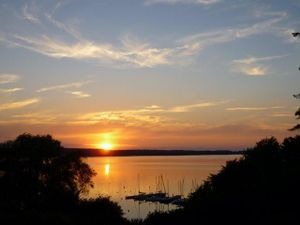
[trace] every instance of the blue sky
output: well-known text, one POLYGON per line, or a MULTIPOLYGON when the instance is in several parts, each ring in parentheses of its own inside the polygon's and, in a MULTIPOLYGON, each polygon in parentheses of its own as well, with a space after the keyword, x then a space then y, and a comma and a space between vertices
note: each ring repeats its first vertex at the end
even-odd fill
POLYGON ((291 33, 299 30, 299 15, 300 1, 182 0, 159 0, 85 1, 76 0, 72 1, 0 1, 0 140, 10 139, 23 132, 46 134, 50 133, 62 141, 65 146, 94 147, 104 142, 111 142, 115 148, 213 149, 226 148, 239 149, 253 145, 259 138, 274 135, 281 139, 291 133, 285 131, 295 124, 294 114, 298 102, 291 95, 299 92, 299 73, 300 39, 292 37, 291 33))

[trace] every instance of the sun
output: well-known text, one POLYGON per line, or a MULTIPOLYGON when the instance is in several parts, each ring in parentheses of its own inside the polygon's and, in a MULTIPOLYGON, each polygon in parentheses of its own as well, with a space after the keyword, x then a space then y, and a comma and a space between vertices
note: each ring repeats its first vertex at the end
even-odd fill
POLYGON ((113 146, 111 143, 101 143, 100 146, 100 148, 106 151, 112 150, 113 146))

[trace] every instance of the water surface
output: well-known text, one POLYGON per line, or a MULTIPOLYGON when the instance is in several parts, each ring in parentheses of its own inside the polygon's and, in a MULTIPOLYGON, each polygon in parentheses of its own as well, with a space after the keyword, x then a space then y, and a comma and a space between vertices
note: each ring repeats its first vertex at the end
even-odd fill
POLYGON ((98 173, 94 179, 94 187, 89 194, 90 197, 95 197, 100 194, 101 195, 111 196, 111 199, 119 203, 123 210, 126 218, 145 218, 148 213, 157 210, 166 210, 175 209, 176 207, 172 205, 164 205, 157 203, 141 203, 130 200, 126 200, 124 196, 137 194, 139 191, 146 192, 166 191, 170 195, 182 194, 186 197, 189 193, 193 191, 211 174, 218 172, 227 161, 241 156, 235 155, 213 155, 205 156, 147 156, 125 157, 91 157, 86 159, 87 163, 98 173))

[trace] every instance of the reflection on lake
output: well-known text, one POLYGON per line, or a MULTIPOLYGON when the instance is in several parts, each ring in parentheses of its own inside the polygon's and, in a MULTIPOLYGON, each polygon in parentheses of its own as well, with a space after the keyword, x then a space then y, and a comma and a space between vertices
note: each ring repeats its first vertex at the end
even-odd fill
POLYGON ((139 203, 132 200, 126 200, 125 196, 137 194, 139 191, 148 193, 158 191, 161 186, 162 181, 158 182, 158 177, 163 177, 163 182, 164 190, 170 195, 175 195, 182 194, 186 197, 190 192, 195 190, 211 173, 216 173, 225 164, 227 160, 231 160, 240 156, 236 155, 212 155, 210 156, 148 156, 126 157, 91 157, 86 159, 88 164, 97 172, 94 182, 95 186, 89 193, 89 197, 95 197, 99 194, 109 196, 121 206, 127 218, 145 218, 148 213, 157 210, 169 210, 177 208, 173 205, 166 205, 150 202, 145 202, 139 203))
POLYGON ((110 164, 108 163, 106 164, 105 164, 104 168, 104 172, 105 176, 109 176, 110 172, 110 164))

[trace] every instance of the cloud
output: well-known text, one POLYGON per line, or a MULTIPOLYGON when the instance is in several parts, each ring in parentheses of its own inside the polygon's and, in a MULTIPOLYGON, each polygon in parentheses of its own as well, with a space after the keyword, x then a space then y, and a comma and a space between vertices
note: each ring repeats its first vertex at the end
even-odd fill
POLYGON ((52 86, 46 87, 41 88, 36 91, 38 92, 43 92, 57 90, 71 88, 77 88, 81 87, 86 84, 93 82, 89 80, 88 81, 76 82, 70 83, 59 85, 52 86))
POLYGON ((264 16, 272 17, 259 22, 255 23, 251 25, 238 28, 232 28, 222 29, 206 32, 198 33, 191 35, 179 40, 179 43, 189 45, 197 44, 203 48, 204 47, 227 42, 233 41, 237 39, 247 38, 247 37, 255 35, 275 31, 271 28, 276 24, 282 21, 288 15, 284 12, 280 12, 276 13, 272 13, 264 16))
POLYGON ((11 122, 25 123, 30 124, 60 124, 62 117, 67 117, 67 115, 63 115, 63 116, 57 113, 50 113, 45 111, 43 112, 37 112, 33 113, 21 114, 14 115, 12 116, 13 120, 11 122))
POLYGON ((223 101, 221 102, 207 102, 195 104, 188 105, 182 106, 178 106, 174 107, 169 110, 171 112, 188 112, 195 109, 210 107, 219 105, 229 102, 227 101, 223 101))
POLYGON ((26 3, 25 5, 22 9, 22 14, 23 18, 33 23, 40 24, 40 22, 39 18, 35 16, 32 12, 29 12, 33 9, 31 7, 30 9, 26 3))
POLYGON ((27 37, 18 35, 14 35, 10 38, 5 38, 5 41, 14 46, 28 49, 50 57, 59 58, 71 58, 80 60, 85 59, 92 59, 110 63, 111 62, 117 62, 130 64, 139 67, 151 67, 172 63, 169 59, 173 54, 174 50, 170 48, 160 48, 150 47, 150 45, 146 43, 130 42, 127 40, 122 41, 123 46, 118 48, 108 44, 101 44, 86 40, 80 40, 73 44, 58 40, 44 35, 40 37, 27 37))
POLYGON ((273 106, 270 108, 275 109, 284 109, 286 107, 282 106, 273 106))
POLYGON ((273 117, 290 117, 290 119, 293 115, 293 113, 287 112, 280 112, 278 113, 274 113, 270 115, 273 117))
POLYGON ((63 113, 65 114, 60 114, 56 112, 44 111, 39 111, 41 112, 28 113, 22 114, 12 115, 4 120, 0 120, 0 125, 5 125, 14 124, 21 125, 19 124, 28 125, 32 125, 41 124, 46 125, 44 124, 58 125, 62 125, 70 115, 63 113))
POLYGON ((146 106, 148 107, 138 109, 122 110, 108 111, 88 113, 79 116, 72 121, 69 122, 69 124, 96 124, 102 122, 107 122, 112 123, 114 122, 123 123, 127 126, 135 126, 148 124, 156 124, 167 118, 157 115, 153 115, 159 112, 165 111, 160 107, 155 105, 155 107, 151 106, 146 106))
POLYGON ((243 59, 239 59, 233 60, 233 70, 247 75, 254 76, 263 76, 268 74, 269 72, 270 74, 268 67, 265 66, 260 64, 260 62, 265 62, 283 58, 288 56, 286 55, 275 55, 277 56, 257 57, 250 57, 243 59))
POLYGON ((176 3, 183 4, 193 4, 206 5, 210 5, 215 4, 221 1, 219 0, 146 0, 145 3, 146 5, 157 4, 161 3, 164 4, 178 4, 176 3))
POLYGON ((264 61, 270 61, 275 59, 279 59, 289 56, 287 55, 277 55, 275 56, 259 57, 250 57, 243 59, 241 59, 233 60, 233 63, 246 64, 251 64, 264 61))
POLYGON ((18 75, 12 74, 0 74, 0 84, 13 83, 19 80, 20 77, 18 75))
MULTIPOLYGON (((98 60, 105 62, 118 62, 132 65, 138 67, 155 67, 161 65, 172 64, 182 58, 196 54, 204 48, 204 47, 219 43, 223 43, 246 37, 260 33, 267 32, 271 26, 282 20, 284 15, 260 22, 248 27, 231 29, 227 29, 196 34, 185 37, 177 42, 178 46, 165 48, 156 48, 147 43, 142 43, 131 39, 127 37, 123 38, 121 47, 117 47, 110 44, 97 43, 95 42, 83 39, 77 41, 73 43, 69 43, 52 38, 45 35, 38 37, 27 37, 18 35, 14 35, 9 39, 5 39, 11 44, 21 47, 55 58, 91 59, 98 60)), ((58 22, 57 26, 64 30, 68 29, 62 24, 58 22)), ((67 31, 74 36, 80 36, 72 30, 67 31)))
POLYGON ((0 107, 0 111, 15 109, 26 107, 26 106, 40 102, 40 99, 36 98, 30 98, 32 99, 27 99, 20 101, 13 102, 1 104, 0 107))
POLYGON ((46 12, 45 16, 48 21, 56 27, 71 35, 73 37, 79 40, 83 39, 82 36, 73 26, 69 25, 68 25, 57 20, 50 14, 47 14, 46 12))
POLYGON ((171 127, 180 125, 181 127, 190 126, 184 122, 175 120, 172 115, 189 112, 199 109, 203 108, 207 108, 223 104, 224 104, 228 101, 224 101, 222 102, 205 102, 196 104, 177 106, 166 108, 157 105, 153 105, 147 106, 140 108, 120 110, 106 111, 92 112, 81 114, 58 115, 57 113, 42 112, 40 113, 33 113, 13 116, 13 120, 7 120, 6 124, 11 123, 39 123, 38 120, 41 123, 55 123, 55 121, 61 124, 63 123, 69 125, 90 125, 103 124, 107 126, 108 124, 117 126, 136 127, 157 127, 171 127))
POLYGON ((81 91, 73 91, 71 92, 67 92, 73 95, 78 98, 86 98, 92 96, 89 94, 85 93, 81 91))
POLYGON ((257 66, 244 66, 239 68, 239 72, 243 73, 247 75, 254 76, 263 76, 268 74, 269 72, 267 67, 257 66))
POLYGON ((11 93, 23 90, 23 88, 12 88, 8 89, 0 89, 0 93, 11 93))
POLYGON ((161 109, 161 107, 157 105, 149 105, 151 106, 147 106, 144 108, 152 110, 155 109, 161 109))
POLYGON ((177 124, 166 114, 183 113, 202 108, 206 108, 215 106, 227 103, 229 101, 223 101, 221 102, 207 102, 189 105, 176 106, 168 108, 163 108, 157 105, 153 105, 138 109, 123 110, 109 111, 88 113, 83 115, 78 116, 75 120, 70 122, 70 124, 96 124, 101 121, 114 122, 119 122, 123 123, 127 126, 139 126, 151 125, 162 126, 167 123, 171 122, 171 124, 177 124))
MULTIPOLYGON (((71 41, 66 41, 53 36, 45 35, 39 36, 35 35, 29 36, 14 34, 3 34, 1 39, 11 46, 24 48, 54 58, 67 58, 79 60, 95 60, 104 63, 111 63, 121 65, 126 65, 143 68, 150 68, 162 65, 181 64, 189 60, 189 58, 198 53, 206 47, 217 44, 224 43, 248 37, 257 34, 274 32, 274 26, 286 17, 286 13, 282 12, 276 13, 264 13, 265 20, 246 26, 235 28, 228 28, 206 32, 197 33, 184 37, 179 40, 171 42, 169 46, 165 47, 158 47, 146 42, 141 42, 128 37, 128 36, 121 38, 121 42, 118 46, 108 43, 100 43, 83 38, 81 34, 72 25, 68 25, 55 19, 53 15, 45 14, 45 17, 49 23, 70 35, 75 40, 71 41)), ((218 1, 210 0, 191 0, 189 1, 181 1, 179 2, 206 4, 211 4, 218 1)), ((172 1, 176 3, 180 1, 172 1)))
POLYGON ((226 108, 227 111, 264 111, 269 109, 265 107, 232 107, 230 108, 226 108))
POLYGON ((122 39, 122 46, 121 51, 115 51, 116 55, 119 55, 118 58, 124 61, 135 65, 139 67, 154 67, 159 65, 172 64, 171 60, 170 59, 173 54, 174 54, 174 50, 171 48, 159 48, 151 47, 150 44, 146 43, 142 43, 131 38, 127 36, 126 37, 122 39))

